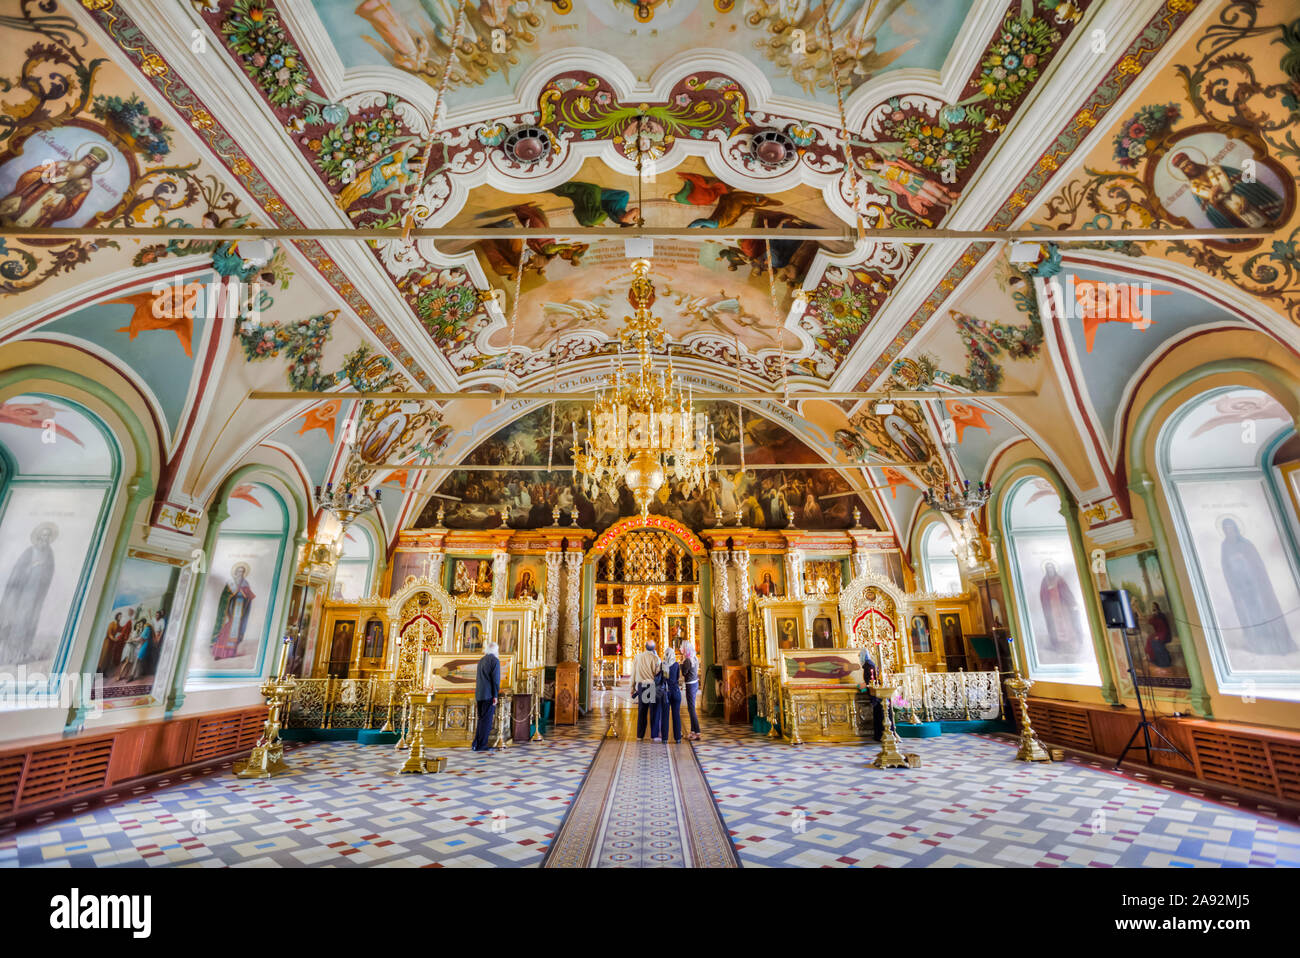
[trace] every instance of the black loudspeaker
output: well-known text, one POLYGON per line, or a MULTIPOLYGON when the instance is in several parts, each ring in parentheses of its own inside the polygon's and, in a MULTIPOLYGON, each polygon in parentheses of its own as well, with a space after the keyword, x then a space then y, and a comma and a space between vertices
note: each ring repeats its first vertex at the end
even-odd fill
POLYGON ((1128 591, 1122 590, 1100 590, 1100 596, 1106 627, 1131 631, 1138 629, 1137 621, 1132 608, 1128 591))

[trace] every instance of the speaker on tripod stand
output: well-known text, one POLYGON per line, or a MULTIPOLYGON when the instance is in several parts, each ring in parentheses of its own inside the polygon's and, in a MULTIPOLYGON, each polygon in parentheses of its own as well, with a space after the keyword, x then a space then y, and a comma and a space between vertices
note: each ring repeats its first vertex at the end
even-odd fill
MULTIPOLYGON (((1132 649, 1132 639, 1138 632, 1138 625, 1127 590, 1103 590, 1099 593, 1106 627, 1122 631, 1128 667, 1138 705, 1140 721, 1113 766, 1118 769, 1128 752, 1135 744, 1138 734, 1142 732, 1147 765, 1153 765, 1152 752, 1169 752, 1177 754, 1192 766, 1192 761, 1165 736, 1146 715, 1141 685, 1136 671, 1132 649), (1152 745, 1153 735, 1165 746, 1152 745)), ((1152 692, 1153 711, 1155 705, 1152 692)))

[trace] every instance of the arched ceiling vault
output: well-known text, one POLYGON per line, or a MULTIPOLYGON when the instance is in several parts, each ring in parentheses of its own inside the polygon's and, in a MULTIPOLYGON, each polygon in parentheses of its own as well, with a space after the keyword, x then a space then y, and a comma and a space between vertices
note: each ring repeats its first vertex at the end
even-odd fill
MULTIPOLYGON (((225 472, 266 444, 316 480, 339 467, 345 422, 362 442, 382 419, 384 404, 347 400, 351 387, 466 392, 465 398, 423 406, 419 425, 385 461, 456 461, 480 438, 501 390, 590 387, 613 362, 626 305, 630 223, 672 231, 654 242, 653 276, 675 366, 702 388, 818 392, 923 387, 961 396, 1013 387, 1035 392, 1099 434, 1093 463, 1063 464, 1083 495, 1111 495, 1115 411, 1103 401, 1073 402, 1064 394, 1096 372, 1027 291, 1060 262, 1008 265, 1004 242, 883 243, 855 237, 859 209, 866 227, 980 229, 1097 225, 1113 198, 1093 182, 1127 125, 1168 101, 1181 104, 1152 148, 1163 156, 1194 115, 1258 152, 1266 182, 1291 174, 1285 222, 1294 215, 1294 155, 1275 143, 1280 113, 1256 122, 1209 97, 1218 52, 1245 53, 1271 106, 1294 115, 1294 71, 1285 73, 1283 2, 1263 3, 1251 35, 1219 23, 1225 4, 1026 0, 828 0, 832 47, 821 41, 822 4, 740 0, 470 2, 439 120, 432 119, 454 29, 454 0, 200 0, 162 5, 136 0, 57 0, 50 10, 20 3, 0 27, 16 55, 0 105, 0 195, 43 157, 100 146, 112 158, 97 180, 105 191, 60 221, 80 226, 401 227, 407 215, 445 234, 412 243, 321 238, 285 243, 263 270, 271 290, 257 331, 219 320, 149 324, 136 301, 150 281, 183 272, 250 279, 237 243, 159 240, 11 242, 0 252, 1 338, 88 344, 134 372, 162 421, 170 451, 157 508, 196 509, 225 472), (541 128, 554 148, 535 164, 509 158, 502 148, 513 130, 541 128), (768 169, 753 157, 754 136, 780 130, 796 147, 787 163, 768 169), (251 401, 254 390, 339 391, 339 398, 251 401), (654 176, 637 175, 636 133, 645 133, 654 176), (1065 380, 1041 367, 1058 353, 1073 364, 1065 380), (833 77, 837 72, 850 135, 846 144, 833 77), (832 236, 781 236, 781 229, 828 229, 832 236), (728 236, 728 232, 770 231, 768 240, 728 236), (565 235, 598 226, 608 237, 565 235)), ((861 472, 859 486, 885 525, 905 529, 924 485, 981 476, 999 450, 1053 418, 995 402, 899 404, 896 422, 863 403, 805 399, 787 409, 773 398, 757 409, 841 464, 872 456, 915 464, 861 472), (976 444, 952 443, 942 432, 959 414, 976 444)), ((1196 247, 1123 247, 1066 261, 1072 270, 1103 269, 1109 252, 1211 273, 1275 317, 1295 317, 1294 275, 1284 242, 1275 264, 1196 247)), ((376 472, 374 481, 397 488, 386 529, 414 522, 433 483, 376 472)), ((1163 208, 1153 181, 1124 168, 1146 190, 1125 225, 1183 225, 1191 213, 1163 208)))

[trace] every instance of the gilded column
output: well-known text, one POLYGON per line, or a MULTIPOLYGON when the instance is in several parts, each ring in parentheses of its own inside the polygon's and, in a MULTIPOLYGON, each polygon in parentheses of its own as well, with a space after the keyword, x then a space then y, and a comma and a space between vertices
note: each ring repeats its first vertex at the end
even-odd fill
POLYGON ((749 639, 748 604, 750 600, 751 590, 749 571, 750 554, 748 550, 736 550, 732 555, 736 577, 735 640, 736 657, 748 667, 749 661, 749 639))
POLYGON ((506 599, 508 590, 508 576, 509 552, 494 552, 493 557, 493 601, 498 602, 506 599))
POLYGON ((729 585, 728 553, 724 551, 714 551, 711 555, 713 566, 712 584, 713 588, 713 610, 715 661, 720 664, 733 657, 731 646, 732 619, 730 602, 729 585))
POLYGON ((579 648, 581 579, 584 554, 578 550, 565 553, 565 560, 568 570, 565 628, 565 634, 562 661, 579 661, 579 648))
POLYGON ((545 664, 554 666, 558 661, 561 585, 562 569, 564 561, 564 553, 558 552, 547 552, 545 557, 547 569, 546 600, 547 606, 547 624, 545 658, 545 664))

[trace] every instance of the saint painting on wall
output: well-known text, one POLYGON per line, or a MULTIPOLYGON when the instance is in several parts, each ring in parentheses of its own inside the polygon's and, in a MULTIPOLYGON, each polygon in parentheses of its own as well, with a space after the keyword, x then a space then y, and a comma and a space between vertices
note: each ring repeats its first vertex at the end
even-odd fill
POLYGON ((780 617, 775 620, 775 625, 779 649, 799 649, 799 620, 794 617, 780 617))
POLYGON ((1156 552, 1152 549, 1141 552, 1107 559, 1106 566, 1110 587, 1127 590, 1137 623, 1138 635, 1130 638, 1130 648, 1139 684, 1148 687, 1175 688, 1191 688, 1191 683, 1180 636, 1174 626, 1156 552))
POLYGON ((328 673, 331 677, 342 678, 347 677, 352 654, 353 640, 356 624, 353 620, 340 620, 335 622, 331 640, 328 667, 328 673))
POLYGON ((471 618, 464 622, 461 631, 461 652, 476 652, 482 650, 482 624, 477 618, 471 618))
POLYGON ((965 667, 966 654, 963 631, 960 615, 954 612, 939 613, 939 623, 943 644, 943 652, 950 672, 965 667))
POLYGON ((537 597, 537 587, 534 578, 534 569, 524 568, 519 571, 513 594, 514 599, 528 599, 537 597))
POLYGON ((492 591, 492 562, 481 559, 457 559, 455 565, 453 594, 457 596, 490 595, 492 591))
POLYGON ((754 586, 753 585, 755 595, 761 598, 779 597, 782 593, 779 583, 780 579, 780 570, 774 565, 758 566, 755 571, 754 586))
POLYGON ((834 647, 833 624, 831 618, 823 616, 814 619, 812 633, 813 648, 824 649, 834 647))
POLYGON ((680 650, 682 643, 687 639, 687 631, 686 618, 683 616, 670 616, 667 623, 668 635, 668 640, 671 648, 675 650, 680 650))
POLYGON ((103 639, 96 671, 103 675, 103 696, 106 701, 146 696, 152 691, 162 650, 180 571, 178 566, 131 556, 124 560, 114 596, 110 621, 103 639))
POLYGON ((517 619, 498 620, 496 624, 495 638, 499 648, 499 654, 504 655, 515 654, 520 624, 517 619))
POLYGON ((921 654, 932 652, 931 631, 928 616, 921 614, 912 616, 910 632, 914 652, 921 654))

